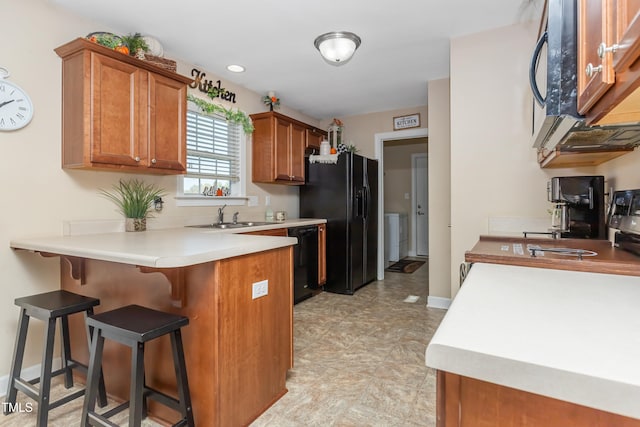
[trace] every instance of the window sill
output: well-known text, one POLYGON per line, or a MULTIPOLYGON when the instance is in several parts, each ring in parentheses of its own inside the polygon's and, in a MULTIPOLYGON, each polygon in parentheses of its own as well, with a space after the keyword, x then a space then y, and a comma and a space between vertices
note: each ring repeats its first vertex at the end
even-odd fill
POLYGON ((206 206, 220 206, 224 205, 235 206, 245 205, 249 197, 243 196, 176 196, 176 206, 181 207, 206 206))

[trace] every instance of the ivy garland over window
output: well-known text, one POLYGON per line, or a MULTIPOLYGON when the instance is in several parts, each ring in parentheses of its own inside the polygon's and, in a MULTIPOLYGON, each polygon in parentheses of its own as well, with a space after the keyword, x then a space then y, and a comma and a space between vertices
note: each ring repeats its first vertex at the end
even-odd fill
POLYGON ((207 102, 190 94, 187 95, 187 100, 194 103, 204 112, 208 114, 216 113, 225 117, 227 121, 241 125, 246 134, 251 134, 254 130, 254 128, 250 118, 243 112, 239 110, 234 111, 225 107, 207 102))

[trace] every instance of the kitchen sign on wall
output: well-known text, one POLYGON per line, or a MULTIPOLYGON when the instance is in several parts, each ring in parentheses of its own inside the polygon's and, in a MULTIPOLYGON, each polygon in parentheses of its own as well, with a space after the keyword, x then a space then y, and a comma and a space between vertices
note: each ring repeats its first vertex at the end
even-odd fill
POLYGON ((212 80, 205 80, 206 74, 197 69, 193 68, 191 73, 195 80, 188 87, 195 88, 208 95, 211 99, 217 98, 234 103, 236 103, 236 94, 227 90, 221 85, 221 81, 217 80, 215 86, 212 80))
POLYGON ((393 120, 393 130, 401 130, 411 128, 420 127, 420 113, 416 113, 410 115, 394 117, 393 120))

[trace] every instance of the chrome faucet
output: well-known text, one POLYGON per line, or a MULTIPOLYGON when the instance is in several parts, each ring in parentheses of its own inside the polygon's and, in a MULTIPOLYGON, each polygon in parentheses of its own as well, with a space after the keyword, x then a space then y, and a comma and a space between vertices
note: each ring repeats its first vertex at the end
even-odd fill
POLYGON ((239 212, 235 212, 233 215, 233 221, 232 219, 233 224, 237 224, 239 212))
POLYGON ((218 208, 218 224, 222 224, 224 221, 224 213, 223 211, 226 206, 227 206, 226 204, 220 208, 218 208))

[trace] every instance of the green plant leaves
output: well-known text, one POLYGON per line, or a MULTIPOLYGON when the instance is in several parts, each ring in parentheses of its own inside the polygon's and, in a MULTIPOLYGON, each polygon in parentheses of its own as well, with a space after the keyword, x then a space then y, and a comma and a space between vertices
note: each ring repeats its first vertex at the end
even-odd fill
POLYGON ((135 34, 129 34, 121 37, 122 43, 127 46, 130 52, 130 55, 134 56, 138 50, 142 50, 144 52, 148 52, 149 48, 146 41, 140 33, 136 32, 135 34))
POLYGON ((100 193, 114 202, 126 218, 144 218, 149 216, 148 214, 152 207, 155 198, 166 195, 165 191, 157 187, 153 184, 145 184, 142 180, 134 179, 124 180, 120 179, 118 183, 113 186, 114 192, 109 192, 101 188, 100 193))
POLYGON ((250 118, 243 112, 239 110, 231 110, 219 105, 213 104, 196 97, 190 94, 187 95, 187 100, 194 103, 204 112, 208 114, 216 113, 224 116, 226 120, 232 123, 239 124, 243 127, 244 132, 247 134, 251 134, 254 129, 250 118))

